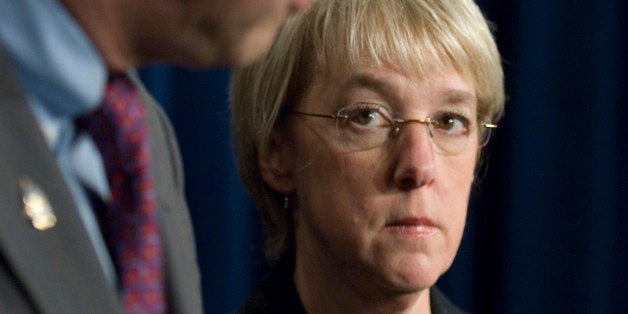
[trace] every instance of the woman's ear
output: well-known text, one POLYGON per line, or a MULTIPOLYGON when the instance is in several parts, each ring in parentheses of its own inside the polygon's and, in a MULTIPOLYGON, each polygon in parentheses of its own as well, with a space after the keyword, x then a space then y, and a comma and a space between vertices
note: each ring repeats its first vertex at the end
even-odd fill
POLYGON ((291 168, 292 162, 292 151, 290 148, 289 140, 283 130, 278 130, 276 129, 272 132, 270 141, 266 150, 260 153, 258 157, 258 161, 261 173, 264 180, 270 187, 280 193, 289 194, 293 191, 294 187, 291 168))

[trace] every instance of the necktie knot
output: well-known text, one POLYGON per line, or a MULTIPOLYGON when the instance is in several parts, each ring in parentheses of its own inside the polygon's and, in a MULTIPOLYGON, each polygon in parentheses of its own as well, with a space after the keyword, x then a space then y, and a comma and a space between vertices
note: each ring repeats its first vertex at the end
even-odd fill
POLYGON ((148 128, 145 118, 145 114, 141 98, 132 82, 124 75, 119 74, 110 77, 105 90, 103 104, 95 111, 76 120, 79 127, 89 133, 97 145, 105 161, 105 166, 115 172, 120 171, 131 174, 138 171, 138 167, 146 166, 148 164, 143 160, 148 158, 148 128))

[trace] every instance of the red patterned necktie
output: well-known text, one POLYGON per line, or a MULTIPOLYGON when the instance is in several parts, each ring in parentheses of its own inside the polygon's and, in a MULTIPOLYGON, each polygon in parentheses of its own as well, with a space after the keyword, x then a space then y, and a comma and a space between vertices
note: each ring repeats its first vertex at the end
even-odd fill
POLYGON ((122 299, 125 309, 130 313, 164 313, 166 308, 164 276, 163 253, 159 233, 154 185, 150 170, 150 148, 148 142, 148 127, 141 99, 137 91, 126 75, 120 74, 110 76, 103 103, 96 111, 78 119, 76 124, 92 137, 102 156, 111 192, 111 199, 104 217, 105 222, 103 231, 106 240, 111 249, 118 273, 122 299))

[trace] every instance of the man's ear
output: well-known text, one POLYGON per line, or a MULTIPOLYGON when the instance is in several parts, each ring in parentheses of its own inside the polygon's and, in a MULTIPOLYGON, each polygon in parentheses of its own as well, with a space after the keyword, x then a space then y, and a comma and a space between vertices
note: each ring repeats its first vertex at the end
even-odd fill
POLYGON ((290 142, 286 137, 284 131, 275 129, 272 133, 270 141, 266 150, 258 155, 258 161, 261 173, 264 180, 270 187, 280 193, 289 194, 293 191, 294 187, 291 168, 292 162, 292 156, 293 150, 290 146, 290 142))

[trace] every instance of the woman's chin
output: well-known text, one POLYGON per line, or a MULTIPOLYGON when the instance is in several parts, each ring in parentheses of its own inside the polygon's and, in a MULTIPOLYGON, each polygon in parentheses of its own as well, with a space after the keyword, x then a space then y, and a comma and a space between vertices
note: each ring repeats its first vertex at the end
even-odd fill
POLYGON ((399 293, 408 293, 419 292, 428 289, 435 284, 439 277, 444 273, 443 264, 432 261, 424 255, 418 257, 408 258, 398 261, 396 265, 391 265, 388 269, 388 273, 385 280, 391 291, 395 291, 399 293))

